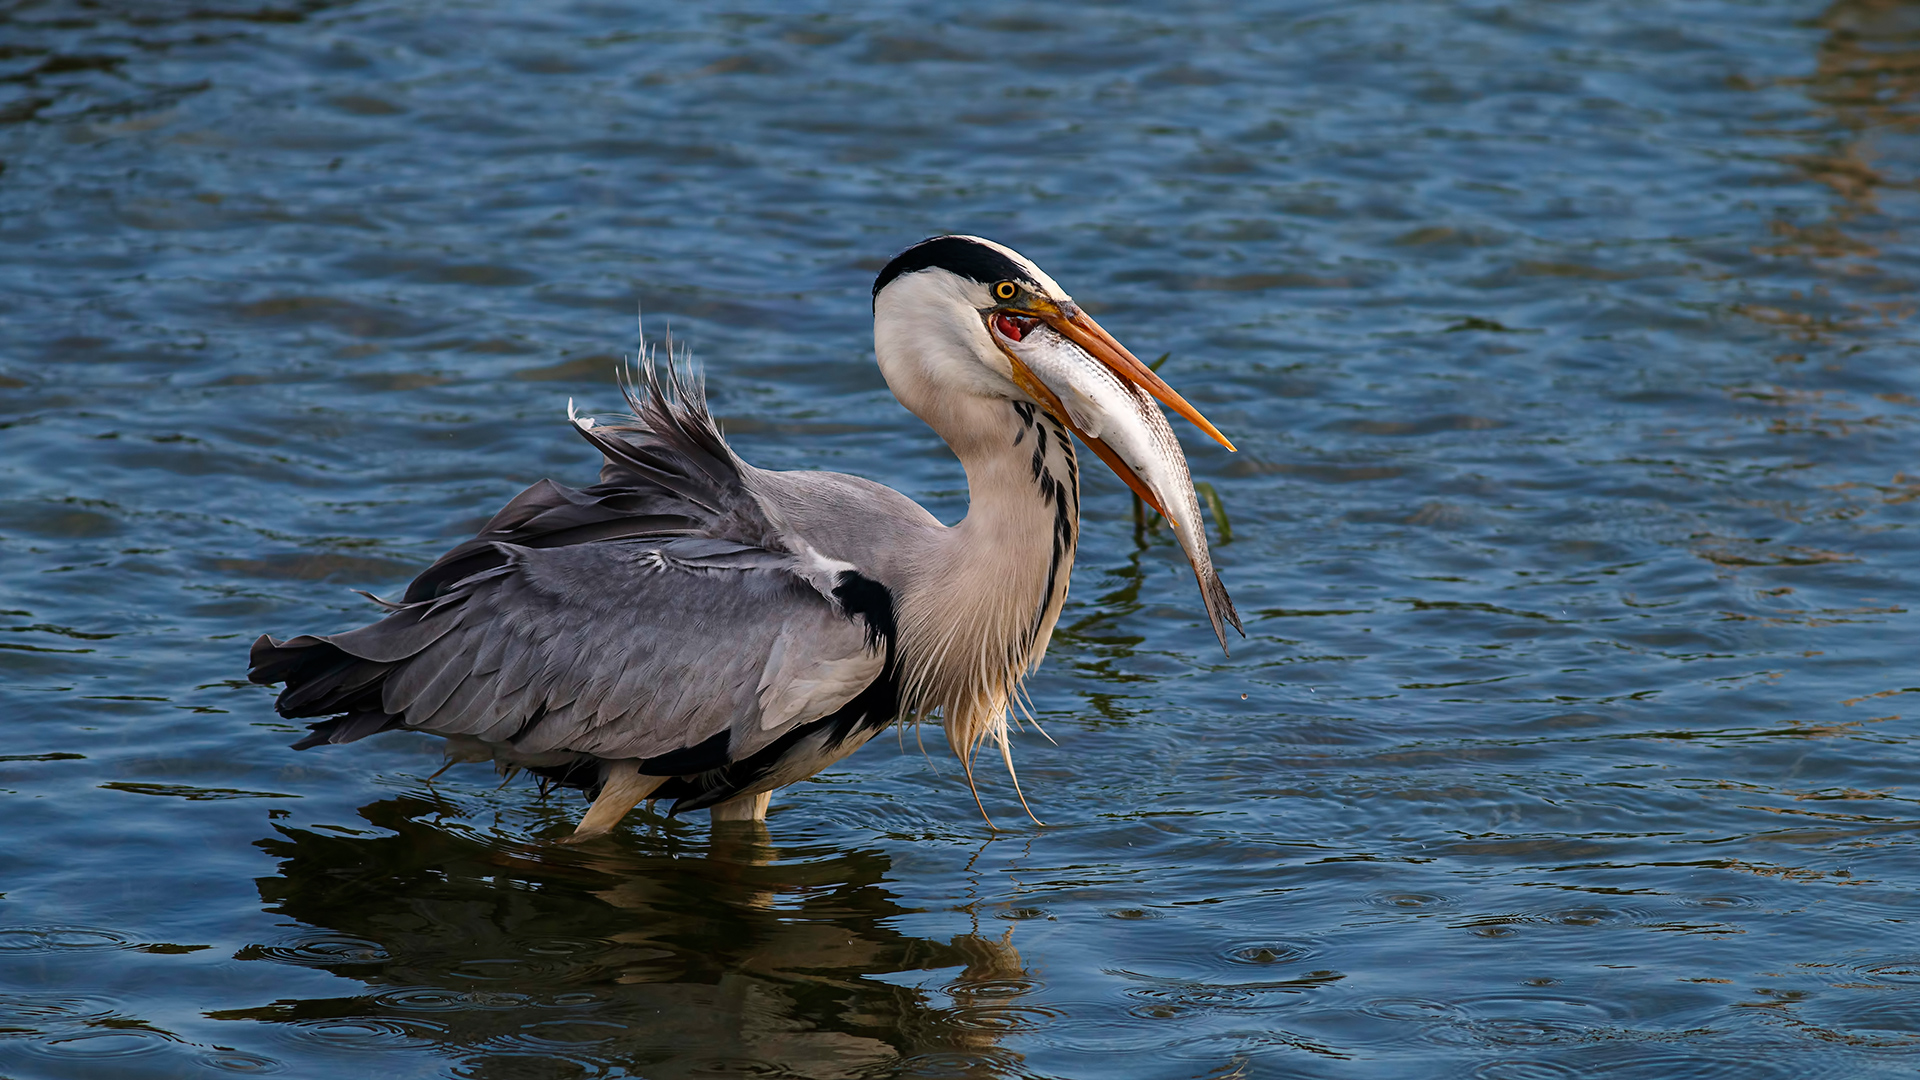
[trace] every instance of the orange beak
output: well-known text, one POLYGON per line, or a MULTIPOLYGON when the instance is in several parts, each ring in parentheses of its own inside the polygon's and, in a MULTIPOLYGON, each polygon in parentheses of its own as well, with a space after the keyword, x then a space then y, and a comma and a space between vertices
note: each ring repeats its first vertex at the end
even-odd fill
POLYGON ((1176 391, 1083 311, 1069 303, 1070 311, 1061 311, 1058 315, 1035 312, 1043 321, 1106 366, 1124 380, 1145 389, 1161 402, 1193 423, 1228 450, 1237 450, 1227 438, 1176 391))
MULTIPOLYGON (((1063 309, 1049 304, 1018 312, 1023 316, 1036 317, 1112 371, 1120 380, 1144 389, 1196 425, 1230 451, 1236 450, 1230 441, 1198 411, 1087 314, 1070 303, 1063 309)), ((1055 392, 1041 380, 1010 350, 1004 350, 1010 360, 1015 384, 1041 404, 1090 448, 1149 506, 1171 522, 1177 520, 1134 469, 1102 440, 1079 428, 1055 392)))

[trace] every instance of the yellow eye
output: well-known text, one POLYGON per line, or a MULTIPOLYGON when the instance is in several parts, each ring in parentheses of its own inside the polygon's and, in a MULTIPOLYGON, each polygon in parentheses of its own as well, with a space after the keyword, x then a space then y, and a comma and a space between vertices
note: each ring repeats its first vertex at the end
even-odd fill
POLYGON ((996 298, 1002 301, 1012 300, 1018 293, 1018 287, 1012 281, 1001 281, 995 285, 993 291, 996 298))

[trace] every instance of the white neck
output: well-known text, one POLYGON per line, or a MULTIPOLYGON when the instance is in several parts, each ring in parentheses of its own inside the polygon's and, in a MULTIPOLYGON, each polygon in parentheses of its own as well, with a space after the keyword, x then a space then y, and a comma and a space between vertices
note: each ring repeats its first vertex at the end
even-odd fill
POLYGON ((927 419, 960 458, 970 485, 967 517, 934 539, 916 586, 898 598, 906 696, 922 712, 939 707, 951 745, 966 761, 981 741, 992 741, 1006 754, 1007 713, 1023 678, 1043 657, 1066 596, 1077 544, 1079 523, 1079 479, 1072 439, 1059 423, 1031 404, 1000 398, 950 398, 927 419))
POLYGON ((989 334, 977 306, 987 297, 953 275, 933 270, 899 278, 875 299, 875 346, 880 368, 895 396, 945 440, 967 470, 970 510, 961 522, 930 537, 909 588, 896 595, 906 707, 918 716, 938 708, 950 743, 966 764, 981 740, 994 741, 1012 768, 1006 740, 1008 707, 1017 697, 1021 678, 1042 658, 1066 595, 1078 534, 1079 475, 1070 436, 1011 381, 1011 365, 989 334))

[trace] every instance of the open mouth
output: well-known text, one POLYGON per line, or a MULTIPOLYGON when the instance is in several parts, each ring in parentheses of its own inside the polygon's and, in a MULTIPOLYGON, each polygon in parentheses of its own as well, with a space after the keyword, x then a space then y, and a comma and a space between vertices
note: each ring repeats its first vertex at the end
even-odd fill
POLYGON ((1025 316, 1004 312, 995 312, 990 320, 994 328, 1005 339, 1016 342, 1020 341, 1042 321, 1038 318, 1025 316))

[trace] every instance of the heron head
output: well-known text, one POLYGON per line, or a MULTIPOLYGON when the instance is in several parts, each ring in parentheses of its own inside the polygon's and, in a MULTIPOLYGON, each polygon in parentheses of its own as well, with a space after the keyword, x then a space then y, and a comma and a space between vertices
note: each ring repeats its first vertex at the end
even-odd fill
POLYGON ((1223 621, 1240 625, 1211 565, 1194 488, 1184 455, 1155 399, 1185 417, 1231 451, 1234 446, 1186 400, 1095 321, 1054 280, 1018 252, 979 237, 948 235, 931 238, 901 252, 880 272, 873 289, 876 355, 890 387, 904 405, 931 424, 965 459, 967 446, 1006 437, 1006 427, 994 423, 993 399, 1031 402, 1071 430, 1148 504, 1168 519, 1194 568, 1217 636, 1225 647, 1223 621))
POLYGON ((1074 302, 1071 296, 1027 258, 1000 244, 974 236, 945 234, 920 242, 897 255, 877 276, 873 290, 877 357, 892 389, 910 409, 942 428, 920 405, 927 396, 957 393, 1030 401, 1069 427, 1155 509, 1173 518, 1139 461, 1100 437, 1142 422, 1149 394, 1191 421, 1229 450, 1235 449, 1213 424, 1074 302))

